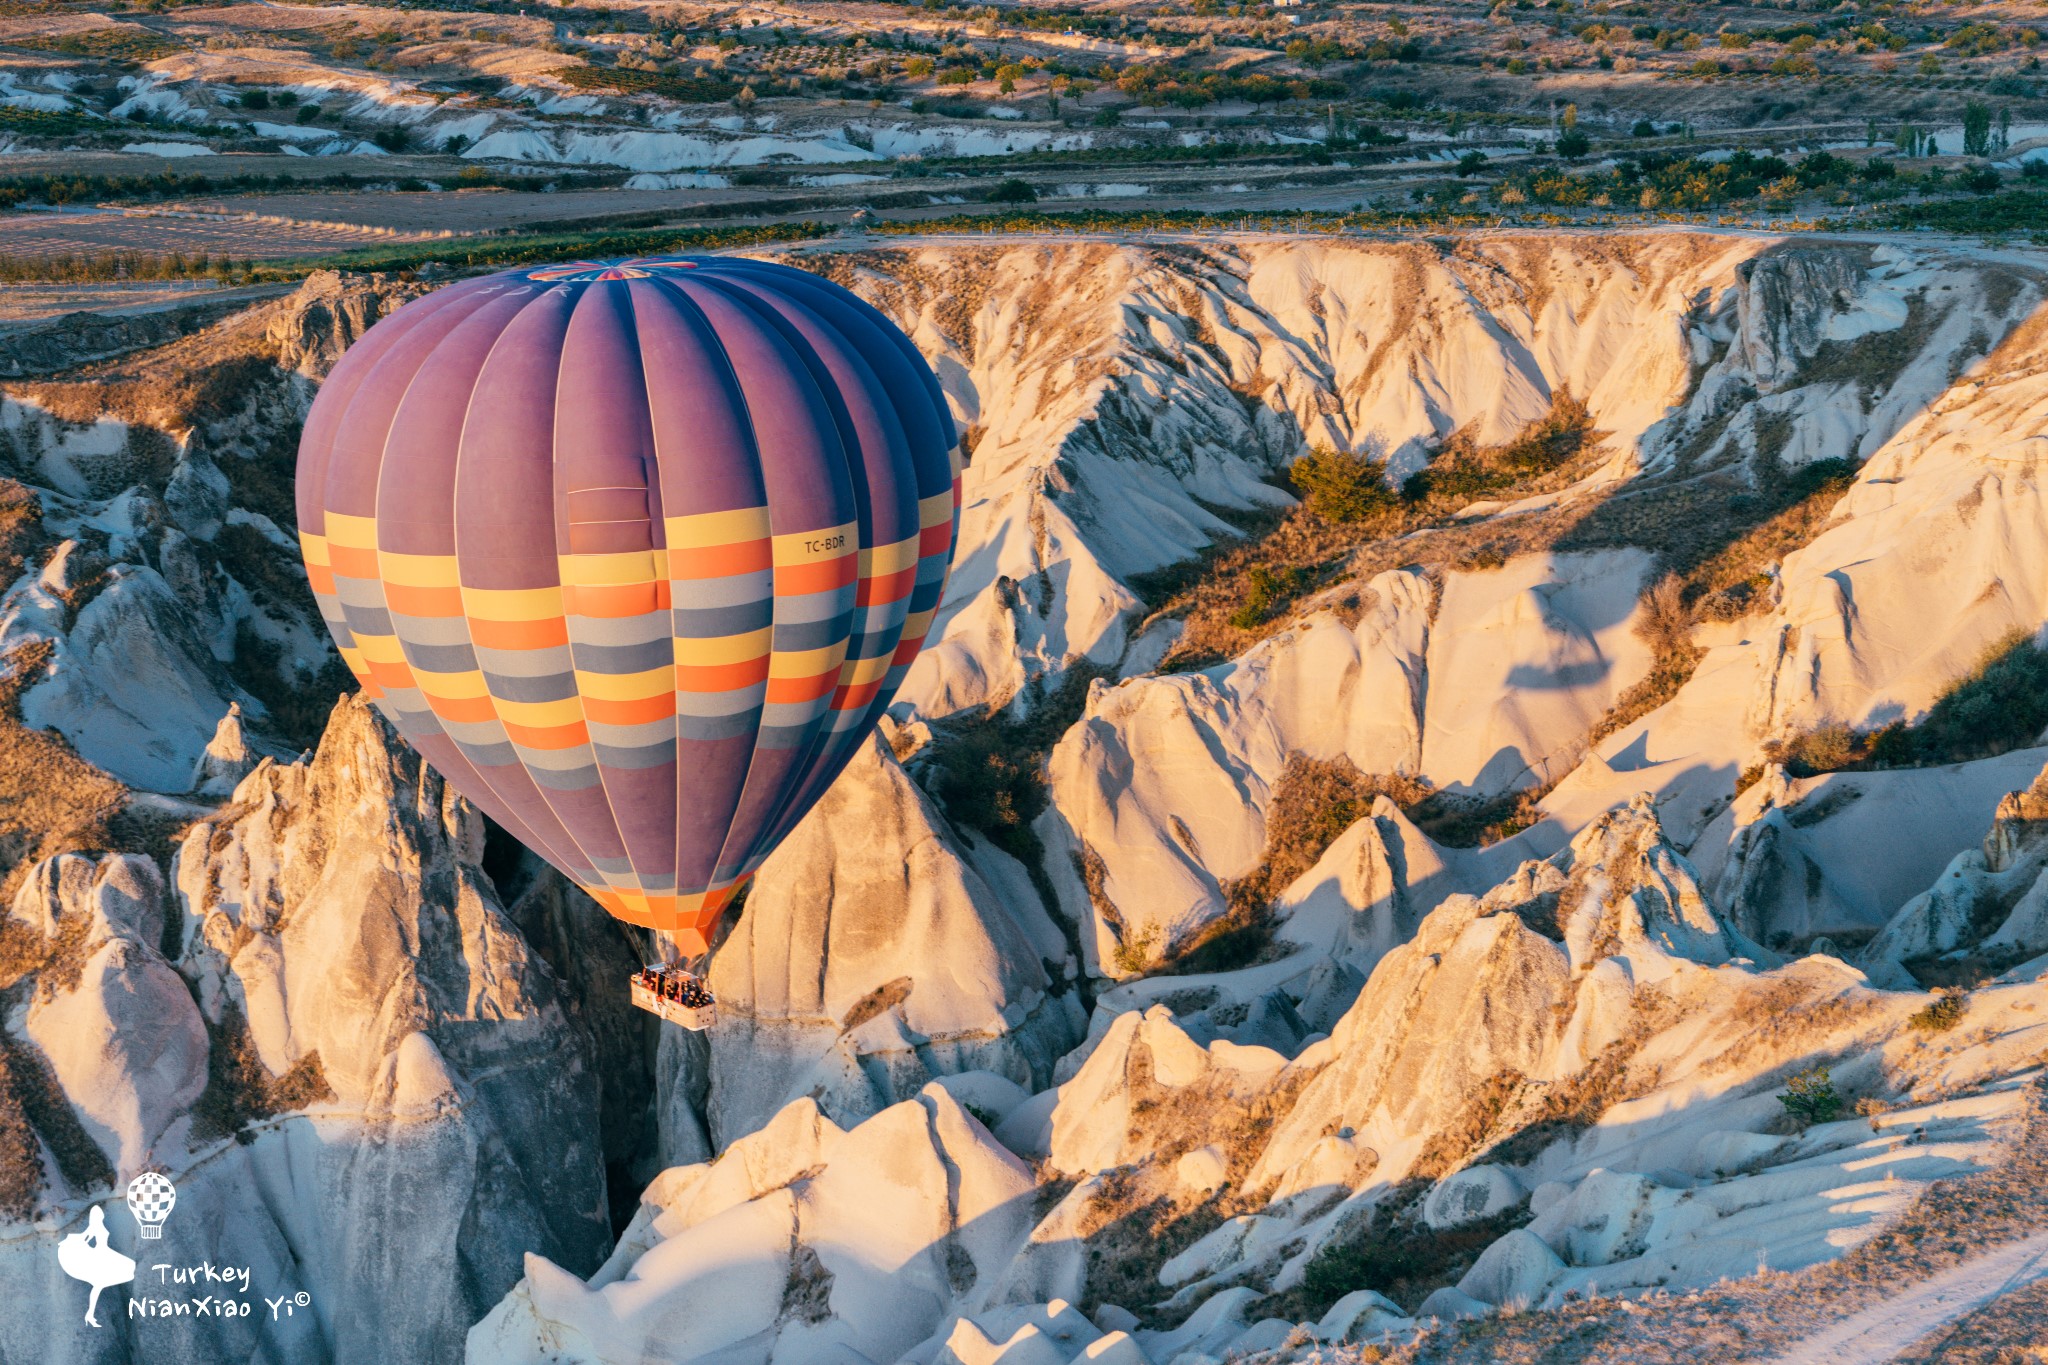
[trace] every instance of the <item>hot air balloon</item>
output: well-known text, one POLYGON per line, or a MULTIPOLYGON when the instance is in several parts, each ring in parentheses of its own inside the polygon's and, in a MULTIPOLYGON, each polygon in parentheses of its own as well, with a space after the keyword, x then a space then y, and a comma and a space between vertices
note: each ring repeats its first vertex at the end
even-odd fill
MULTIPOLYGON (((296 503, 309 581, 344 661, 392 725, 453 787, 624 921, 660 932, 686 968, 707 953, 722 911, 868 736, 927 638, 956 542, 959 490, 955 427, 936 379, 907 338, 879 312, 846 290, 799 269, 741 258, 674 256, 517 269, 452 285, 402 307, 370 329, 336 364, 304 423, 296 503)), ((641 1004, 690 1000, 683 1023, 709 1017, 700 982, 681 989, 660 964, 633 984, 641 1004)))

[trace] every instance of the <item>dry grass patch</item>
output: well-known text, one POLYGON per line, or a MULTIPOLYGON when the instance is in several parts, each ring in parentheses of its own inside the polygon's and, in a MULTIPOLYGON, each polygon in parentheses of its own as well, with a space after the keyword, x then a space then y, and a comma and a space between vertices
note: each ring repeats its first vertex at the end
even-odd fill
POLYGON ((48 642, 36 641, 16 647, 0 658, 0 901, 11 901, 30 865, 63 852, 105 850, 116 845, 111 826, 126 804, 127 791, 119 782, 79 757, 63 737, 51 731, 32 730, 20 721, 20 694, 43 674, 54 649, 48 642))
POLYGON ((43 1187, 43 1172, 39 1158, 32 1176, 21 1160, 23 1144, 39 1136, 53 1158, 61 1176, 73 1192, 84 1193, 112 1185, 115 1174, 105 1154, 85 1130, 38 1048, 0 1029, 0 1207, 12 1208, 25 1199, 31 1208, 43 1187))
POLYGON ((1133 1309, 1155 1327, 1172 1325, 1143 1307, 1164 1295, 1157 1272, 1168 1261, 1230 1217, 1257 1210, 1266 1201, 1243 1190, 1243 1178, 1264 1149, 1276 1125, 1290 1111, 1311 1076, 1284 1072, 1275 1084, 1243 1083, 1236 1072, 1217 1071, 1194 1085, 1172 1088, 1158 1083, 1149 1049, 1140 1044, 1131 1049, 1124 1078, 1131 1101, 1127 1148, 1146 1152, 1145 1162, 1101 1174, 1096 1194, 1080 1221, 1089 1249, 1088 1288, 1084 1311, 1109 1301, 1133 1309), (1226 1161, 1226 1182, 1212 1194, 1198 1195, 1180 1189, 1170 1174, 1176 1161, 1190 1150, 1217 1145, 1226 1161))
MULTIPOLYGON (((1520 496, 1566 486, 1590 470, 1601 441, 1583 402, 1560 390, 1549 412, 1502 446, 1482 446, 1464 429, 1445 439, 1429 468, 1408 479, 1397 498, 1384 485, 1384 465, 1361 456, 1315 450, 1298 462, 1292 486, 1305 500, 1244 541, 1218 544, 1191 561, 1150 577, 1140 588, 1160 615, 1185 619, 1185 631, 1161 664, 1167 670, 1201 667, 1238 654, 1278 628, 1294 600, 1347 577, 1363 577, 1358 551, 1399 541, 1404 562, 1456 562, 1466 554, 1433 555, 1402 539, 1419 530, 1448 526, 1474 498, 1520 496)), ((1482 551, 1490 539, 1464 548, 1482 551)))
MULTIPOLYGON (((2048 1226, 2048 1094, 2039 1080, 2030 1086, 2022 1133, 2002 1163, 1982 1172, 1937 1182, 1884 1230, 1839 1259, 1796 1273, 1768 1271, 1685 1295, 1654 1293, 1628 1303, 1606 1297, 1577 1301, 1562 1307, 1436 1328, 1388 1352, 1384 1359, 1404 1365, 1499 1365, 1569 1360, 1578 1365, 1696 1365, 1702 1361, 1769 1359, 1800 1340, 1899 1293, 1899 1289, 2048 1226)), ((2014 1302, 2014 1318, 1981 1318, 1979 1329, 2004 1321, 2027 1321, 2039 1299, 2014 1302)), ((1939 1343, 1922 1343, 1908 1361, 1948 1360, 1939 1343)), ((1978 1340, 1957 1329, 1957 1342, 1978 1340)), ((1955 1358, 2001 1360, 1996 1354, 1955 1358)))
POLYGON ((193 1108, 193 1136, 200 1141, 232 1136, 246 1142, 245 1130, 253 1122, 336 1098, 327 1084, 318 1051, 305 1054, 282 1075, 273 1075, 262 1063, 244 1017, 232 1000, 225 1000, 220 1023, 206 1022, 209 1039, 207 1086, 193 1108))

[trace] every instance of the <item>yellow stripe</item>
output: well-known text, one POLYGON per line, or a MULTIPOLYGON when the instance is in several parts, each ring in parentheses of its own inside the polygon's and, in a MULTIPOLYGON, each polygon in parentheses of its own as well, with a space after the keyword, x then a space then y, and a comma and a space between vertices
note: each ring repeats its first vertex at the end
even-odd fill
POLYGON ((770 656, 770 678, 802 678, 815 677, 837 669, 845 661, 846 643, 842 641, 835 646, 805 651, 778 651, 770 656))
POLYGON ((583 718, 580 701, 574 697, 544 702, 519 702, 494 697, 495 706, 501 720, 517 725, 536 728, 564 725, 579 721, 583 718))
POLYGON ((364 658, 372 663, 407 663, 402 646, 396 635, 366 635, 358 633, 355 638, 364 658))
POLYGON ((610 674, 578 670, 574 675, 579 694, 598 700, 611 701, 634 701, 665 695, 674 690, 675 675, 672 667, 666 666, 657 669, 627 674, 610 674))
POLYGON ((513 590, 495 590, 475 588, 464 586, 462 592, 465 614, 480 620, 512 622, 558 618, 564 615, 561 587, 553 587, 513 590))
POLYGON ((919 558, 919 536, 912 536, 894 543, 860 551, 859 573, 863 577, 881 576, 914 567, 919 558))
POLYGON ((769 510, 765 507, 665 517, 665 536, 667 545, 673 548, 702 548, 749 542, 766 538, 770 535, 769 510))
POLYGON ((375 518, 354 516, 328 511, 324 517, 327 540, 333 545, 357 549, 375 549, 377 545, 377 524, 375 518))
POLYGON ((379 567, 385 582, 400 586, 430 588, 460 587, 457 559, 455 555, 413 555, 379 550, 379 567))
POLYGON ((413 674, 422 691, 443 700, 460 700, 489 696, 488 687, 481 671, 475 670, 452 673, 427 672, 414 666, 413 674))
POLYGON ((950 521, 953 515, 953 494, 949 491, 920 500, 919 505, 919 524, 921 528, 929 527, 950 521))
POLYGON ((848 523, 841 526, 811 531, 790 533, 773 537, 773 563, 779 567, 830 561, 858 551, 857 523, 848 523))
POLYGON ((911 613, 906 617, 900 638, 905 639, 918 639, 928 632, 936 613, 936 607, 922 611, 911 613))
POLYGON ((859 686, 883 678, 891 667, 893 650, 891 654, 859 660, 850 665, 850 672, 841 680, 848 686, 859 686))
POLYGON ((559 573, 564 586, 618 586, 660 581, 669 577, 666 551, 658 550, 586 555, 566 555, 558 557, 559 573))
POLYGON ((301 532, 299 538, 303 557, 310 566, 331 567, 327 537, 301 532))
POLYGON ((367 672, 367 660, 362 651, 356 648, 339 648, 338 651, 345 665, 354 674, 360 675, 367 672))
POLYGON ((759 630, 728 636, 674 640, 674 656, 676 664, 696 666, 720 665, 758 659, 770 653, 772 648, 772 627, 765 627, 759 630))

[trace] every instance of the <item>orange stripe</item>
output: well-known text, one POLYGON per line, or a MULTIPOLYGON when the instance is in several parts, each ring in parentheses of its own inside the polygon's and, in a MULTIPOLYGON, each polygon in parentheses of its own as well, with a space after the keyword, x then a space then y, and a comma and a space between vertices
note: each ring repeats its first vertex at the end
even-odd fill
POLYGON ((524 726, 506 720, 503 726, 512 742, 525 747, 544 750, 561 750, 589 743, 587 727, 580 721, 558 726, 542 727, 524 726))
POLYGON ((515 650, 552 648, 567 645, 569 641, 566 621, 559 616, 517 621, 496 621, 472 617, 467 621, 474 644, 485 648, 515 650))
POLYGON ((403 615, 419 617, 460 618, 465 614, 460 587, 419 587, 385 583, 384 589, 389 609, 403 615))
POLYGON ((381 687, 388 689, 403 690, 416 688, 416 683, 408 665, 402 662, 386 663, 371 661, 368 665, 371 675, 381 687))
POLYGON ((330 545, 330 565, 333 572, 339 576, 373 581, 380 580, 381 566, 377 550, 330 545))
POLYGON ((581 699, 587 721, 595 723, 617 725, 631 725, 642 724, 673 717, 675 713, 675 700, 672 692, 658 696, 631 700, 608 700, 587 696, 581 699))
POLYGON ((892 603, 903 599, 914 589, 917 574, 916 565, 891 574, 861 580, 856 599, 856 606, 868 606, 892 603))
POLYGON ((487 722, 496 718, 495 706, 489 696, 450 698, 437 697, 431 694, 424 694, 435 715, 445 720, 461 723, 487 722))
POLYGON ((838 675, 836 671, 809 678, 770 678, 766 693, 766 701, 770 703, 789 703, 815 700, 830 693, 836 685, 838 675))
POLYGON ((879 693, 884 681, 879 679, 872 682, 863 684, 847 689, 834 700, 834 709, 843 710, 856 710, 866 708, 879 693))
POLYGON ((670 609, 670 588, 667 579, 633 584, 597 586, 563 586, 564 614, 607 619, 628 618, 670 609))
POLYGON ((907 665, 914 661, 920 651, 925 638, 924 633, 914 637, 906 637, 901 640, 891 660, 892 667, 907 665))
POLYGON ((381 698, 384 694, 383 689, 367 671, 361 671, 351 670, 366 697, 373 699, 381 698))
POLYGON ((768 569, 772 566, 772 542, 764 540, 716 546, 672 548, 668 551, 670 576, 675 579, 694 579, 731 576, 768 569))
POLYGON ((310 585, 315 595, 336 596, 334 576, 330 566, 307 564, 306 568, 310 585))
POLYGON ((777 569, 774 576, 774 591, 777 596, 801 595, 838 588, 855 581, 858 570, 857 556, 848 554, 831 560, 785 566, 777 569))
POLYGON ((716 665, 676 665, 676 691, 690 693, 709 693, 724 692, 758 684, 766 679, 769 673, 769 658, 765 655, 756 659, 716 665))

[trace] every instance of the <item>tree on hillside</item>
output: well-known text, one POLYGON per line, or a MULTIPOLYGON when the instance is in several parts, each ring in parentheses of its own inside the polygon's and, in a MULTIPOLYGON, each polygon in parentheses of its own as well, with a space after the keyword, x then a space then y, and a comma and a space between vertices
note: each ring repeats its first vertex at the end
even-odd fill
POLYGON ((1963 115, 1963 150, 1965 155, 1982 157, 1990 155, 1992 118, 1990 109, 1982 103, 1971 101, 1966 104, 1963 115))

